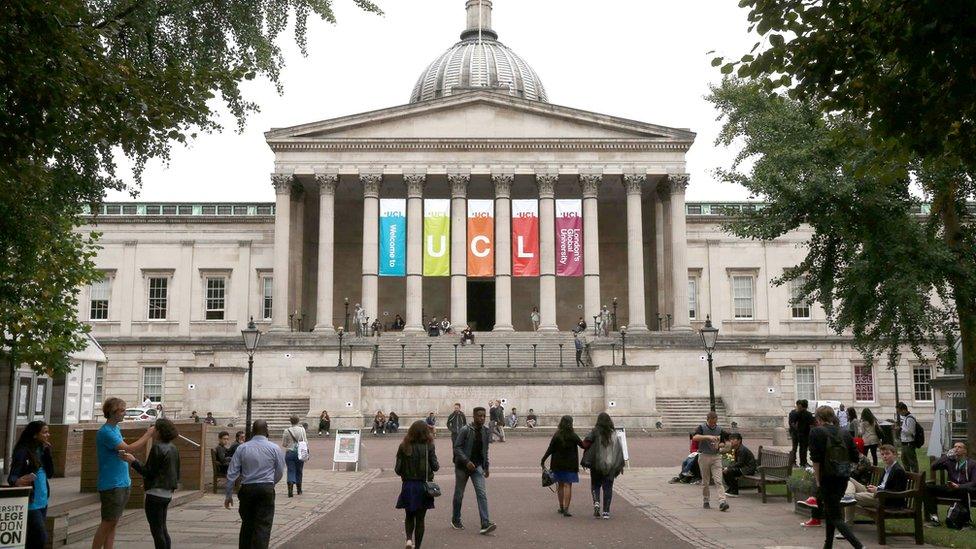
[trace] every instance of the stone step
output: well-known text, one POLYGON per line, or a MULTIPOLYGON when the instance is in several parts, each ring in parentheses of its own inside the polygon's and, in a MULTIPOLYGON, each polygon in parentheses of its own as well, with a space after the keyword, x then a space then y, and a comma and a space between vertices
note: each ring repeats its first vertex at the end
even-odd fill
MULTIPOLYGON (((87 503, 77 506, 78 500, 73 501, 73 506, 68 513, 68 519, 66 540, 52 540, 52 546, 68 545, 91 538, 101 522, 100 511, 100 503, 98 503, 96 494, 96 503, 87 503)), ((203 496, 203 492, 198 490, 190 491, 183 490, 175 493, 168 509, 172 509, 196 500, 203 496)), ((119 519, 118 524, 120 525, 139 520, 145 520, 144 510, 140 509, 127 509, 119 519)))

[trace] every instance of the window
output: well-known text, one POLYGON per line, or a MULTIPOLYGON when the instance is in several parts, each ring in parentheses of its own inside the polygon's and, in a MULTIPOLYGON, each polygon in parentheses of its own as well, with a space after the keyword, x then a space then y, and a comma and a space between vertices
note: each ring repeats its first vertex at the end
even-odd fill
POLYGON ((111 287, 111 279, 106 275, 102 280, 92 283, 90 287, 90 309, 89 320, 108 320, 109 316, 109 303, 111 287))
POLYGON ((913 392, 915 401, 933 401, 933 396, 932 389, 930 383, 932 376, 931 367, 928 365, 915 365, 913 368, 913 392))
POLYGON ((165 320, 167 317, 168 301, 168 283, 169 279, 165 277, 150 277, 148 280, 149 293, 148 294, 148 319, 153 320, 165 320))
POLYGON ((145 367, 143 370, 143 400, 148 397, 155 403, 161 402, 163 386, 162 379, 163 367, 145 367))
POLYGON ((225 297, 226 279, 223 277, 206 277, 205 320, 223 320, 225 317, 225 297))
POLYGON ((698 277, 689 277, 688 284, 689 315, 689 319, 695 320, 698 316, 698 277))
POLYGON ((94 390, 94 408, 93 413, 95 417, 100 417, 103 398, 104 376, 104 366, 97 366, 96 368, 94 390))
POLYGON ((273 309, 273 277, 269 276, 262 277, 262 318, 265 320, 271 320, 273 309))
POLYGON ((873 368, 866 364, 855 364, 854 370, 855 401, 862 402, 872 402, 875 400, 874 387, 874 379, 873 368))
POLYGON ((754 316, 754 277, 745 275, 737 275, 732 277, 732 285, 733 309, 734 319, 752 319, 754 316))
POLYGON ((796 399, 817 400, 817 392, 815 366, 811 365, 797 365, 795 368, 796 382, 796 399))
POLYGON ((791 319, 811 319, 811 311, 810 302, 804 298, 802 289, 806 282, 804 278, 789 280, 789 289, 791 312, 791 319))

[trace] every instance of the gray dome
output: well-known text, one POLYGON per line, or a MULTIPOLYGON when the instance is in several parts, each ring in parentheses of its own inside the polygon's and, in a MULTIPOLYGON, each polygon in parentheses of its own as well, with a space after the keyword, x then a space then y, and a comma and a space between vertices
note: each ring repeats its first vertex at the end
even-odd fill
POLYGON ((468 0, 468 28, 461 36, 461 40, 431 63, 418 79, 411 96, 410 103, 434 99, 473 89, 493 89, 517 97, 544 102, 548 101, 544 87, 536 72, 517 54, 497 40, 497 34, 490 28, 491 0, 484 0, 480 3, 468 0), (478 8, 483 10, 479 17, 478 8))

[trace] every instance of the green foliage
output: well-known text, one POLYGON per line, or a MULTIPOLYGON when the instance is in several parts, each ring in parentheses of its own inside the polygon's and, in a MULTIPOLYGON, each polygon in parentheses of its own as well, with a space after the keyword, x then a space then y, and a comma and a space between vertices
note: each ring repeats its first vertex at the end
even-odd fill
MULTIPOLYGON (((309 15, 335 23, 331 0, 8 0, 0 11, 0 197, 0 332, 8 349, 15 340, 18 360, 41 361, 42 367, 58 369, 64 366, 64 355, 84 344, 76 313, 78 289, 98 275, 91 262, 95 240, 74 233, 81 204, 99 202, 107 189, 138 191, 141 172, 149 159, 167 160, 172 143, 189 141, 199 132, 220 130, 213 111, 221 102, 236 118, 239 129, 257 106, 242 97, 239 82, 264 76, 280 89, 281 52, 276 42, 292 21, 295 40, 304 54, 309 15), (135 182, 129 186, 116 175, 116 157, 121 152, 135 165, 135 182)), ((352 0, 362 10, 381 13, 369 0, 352 0)))

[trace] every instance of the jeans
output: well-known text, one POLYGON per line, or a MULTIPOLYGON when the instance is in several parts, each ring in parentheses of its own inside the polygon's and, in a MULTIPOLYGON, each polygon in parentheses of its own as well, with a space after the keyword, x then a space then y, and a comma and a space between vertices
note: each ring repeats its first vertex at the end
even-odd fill
POLYGON ((790 453, 791 459, 796 464, 797 451, 799 448, 799 465, 802 467, 808 467, 808 462, 807 460, 809 437, 797 437, 792 439, 792 448, 790 453))
POLYGON ((731 466, 723 471, 723 479, 725 483, 727 492, 733 494, 738 494, 739 490, 739 477, 743 476, 742 471, 736 466, 731 466))
POLYGON ((48 508, 45 507, 40 509, 28 510, 27 518, 26 541, 25 549, 43 549, 47 543, 46 516, 48 508))
POLYGON ((870 452, 872 459, 872 464, 877 467, 878 463, 878 457, 877 457, 879 445, 875 444, 873 445, 865 445, 865 455, 870 452))
POLYGON ((304 462, 298 459, 298 452, 294 450, 288 450, 285 455, 285 459, 287 468, 287 482, 293 484, 302 484, 303 474, 304 462))
POLYGON ((469 477, 470 478, 475 490, 480 518, 481 526, 484 527, 488 525, 490 521, 486 488, 486 481, 482 467, 478 466, 474 471, 469 473, 466 468, 458 467, 455 468, 456 486, 453 501, 453 508, 452 521, 456 523, 461 523, 461 510, 464 494, 469 477))
POLYGON ((600 504, 600 495, 602 490, 603 501, 603 505, 602 509, 604 513, 609 513, 612 500, 614 477, 603 477, 591 470, 591 491, 594 505, 600 504))
POLYGON ((825 536, 824 549, 831 549, 833 545, 835 529, 841 533, 844 537, 855 549, 864 547, 851 530, 849 526, 843 519, 842 508, 840 502, 846 491, 849 479, 842 477, 822 477, 817 498, 820 510, 825 521, 825 536))
POLYGON ((268 549, 274 517, 275 503, 274 483, 243 484, 238 492, 239 504, 239 514, 242 519, 239 538, 239 549, 268 549))
POLYGON ((171 499, 146 494, 145 498, 144 509, 147 520, 154 543, 155 549, 170 549, 171 545, 171 539, 168 533, 167 526, 167 512, 171 499))
POLYGON ((491 434, 493 436, 497 436, 500 442, 505 442, 504 422, 498 422, 492 421, 491 434))

